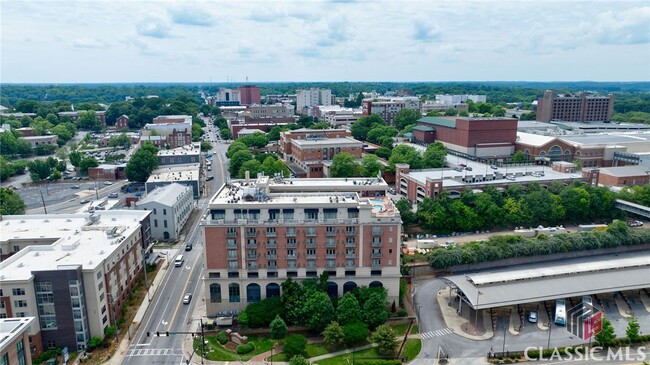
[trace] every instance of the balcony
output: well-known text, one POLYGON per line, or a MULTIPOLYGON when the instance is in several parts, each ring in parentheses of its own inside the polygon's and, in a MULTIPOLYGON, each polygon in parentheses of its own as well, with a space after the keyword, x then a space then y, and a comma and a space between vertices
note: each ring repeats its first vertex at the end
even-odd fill
POLYGON ((289 248, 297 248, 297 243, 295 242, 289 243, 291 242, 287 242, 286 247, 289 248))
POLYGON ((316 246, 315 242, 307 242, 306 245, 307 248, 316 248, 316 246))
POLYGON ((372 253, 371 256, 371 258, 381 258, 382 256, 382 254, 380 253, 372 253))
POLYGON ((257 249, 257 243, 247 243, 246 246, 246 248, 251 249, 257 249))
POLYGON ((237 248, 238 246, 236 242, 232 242, 234 243, 227 243, 227 248, 237 248))
POLYGON ((307 230, 306 232, 306 236, 311 237, 315 237, 317 235, 316 230, 307 230))
POLYGON ((277 270, 277 265, 268 265, 267 267, 267 271, 268 270, 274 271, 277 270))
POLYGON ((258 267, 257 263, 252 262, 248 264, 247 268, 250 270, 254 270, 258 269, 258 267))
POLYGON ((237 261, 238 259, 238 257, 236 256, 229 256, 226 258, 230 261, 237 261))
POLYGON ((346 253, 345 256, 345 258, 349 258, 351 259, 356 258, 356 253, 346 253))
POLYGON ((236 232, 227 232, 226 235, 227 238, 236 238, 237 234, 236 232))
POLYGON ((277 235, 275 231, 267 231, 266 234, 267 237, 276 237, 276 235, 277 235))
POLYGON ((334 241, 332 242, 326 242, 326 247, 329 248, 335 248, 336 246, 336 242, 334 241))
POLYGON ((306 258, 309 259, 316 259, 316 254, 306 254, 306 258))
POLYGON ((354 269, 356 268, 356 264, 354 263, 346 263, 345 266, 346 269, 354 269))
POLYGON ((351 248, 355 248, 356 246, 356 242, 347 242, 346 240, 345 247, 351 248))
POLYGON ((286 237, 296 237, 297 232, 295 230, 291 231, 287 230, 285 234, 286 237))
POLYGON ((245 236, 245 237, 249 238, 253 238, 257 236, 257 231, 246 231, 245 236))
POLYGON ((381 269, 382 267, 381 263, 377 263, 373 262, 371 265, 371 268, 376 269, 381 269))
POLYGON ((336 254, 326 254, 326 259, 334 259, 336 258, 336 254))
POLYGON ((277 248, 277 242, 267 242, 266 245, 267 248, 273 249, 277 248))
POLYGON ((328 268, 336 268, 336 263, 326 263, 325 267, 328 268))
POLYGON ((286 259, 289 260, 295 260, 297 259, 297 255, 293 254, 295 255, 287 255, 286 259))
POLYGON ((345 232, 346 236, 356 236, 356 231, 348 231, 346 230, 345 232))
POLYGON ((246 257, 247 260, 257 260, 258 256, 257 254, 248 254, 246 257))
POLYGON ((330 230, 326 231, 326 236, 331 237, 336 236, 337 233, 336 230, 332 231, 328 231, 330 230))
POLYGON ((381 241, 373 241, 371 245, 373 247, 382 247, 382 245, 381 241))

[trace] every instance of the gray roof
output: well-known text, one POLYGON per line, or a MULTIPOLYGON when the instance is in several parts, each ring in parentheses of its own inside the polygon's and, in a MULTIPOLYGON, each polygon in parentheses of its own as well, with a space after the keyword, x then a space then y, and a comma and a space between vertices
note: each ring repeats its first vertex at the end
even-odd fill
POLYGON ((451 128, 456 128, 456 122, 455 120, 439 118, 437 117, 424 117, 420 119, 419 118, 418 122, 427 123, 425 124, 441 126, 451 128))
POLYGON ((605 134, 583 135, 564 135, 559 138, 572 143, 584 144, 588 145, 593 144, 614 145, 620 143, 632 143, 647 142, 650 138, 650 134, 645 133, 637 133, 632 135, 627 134, 605 134))
POLYGON ((137 203, 139 205, 152 202, 156 202, 165 205, 169 206, 173 206, 177 201, 179 196, 183 194, 187 189, 191 190, 191 187, 183 185, 177 183, 173 183, 162 187, 159 187, 155 189, 137 203))
POLYGON ((619 253, 617 256, 609 255, 539 263, 469 274, 449 276, 445 278, 455 284, 465 295, 473 307, 481 309, 579 296, 650 287, 650 251, 619 253))
POLYGON ((648 167, 637 165, 631 165, 629 166, 625 166, 602 168, 600 169, 600 173, 612 176, 621 177, 647 176, 650 170, 648 167))
POLYGON ((421 125, 416 125, 418 126, 413 127, 413 130, 423 131, 426 132, 431 132, 435 131, 435 129, 434 127, 430 127, 421 125))

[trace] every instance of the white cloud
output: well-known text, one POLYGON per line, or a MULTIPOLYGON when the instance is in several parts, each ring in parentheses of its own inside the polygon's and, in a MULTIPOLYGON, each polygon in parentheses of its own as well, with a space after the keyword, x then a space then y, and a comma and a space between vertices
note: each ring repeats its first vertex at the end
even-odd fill
POLYGON ((204 9, 197 6, 187 5, 183 6, 168 8, 168 12, 170 16, 172 21, 177 24, 196 26, 207 27, 211 26, 213 22, 212 16, 204 9))
POLYGON ((166 20, 158 18, 147 18, 137 24, 136 29, 138 34, 143 36, 155 38, 159 38, 160 39, 170 37, 170 27, 166 20))
POLYGON ((597 41, 603 44, 643 44, 650 43, 650 6, 629 9, 618 13, 611 10, 598 15, 597 19, 593 24, 596 29, 597 41))
POLYGON ((70 43, 73 47, 80 48, 107 48, 108 46, 107 44, 100 40, 92 38, 80 38, 78 39, 74 39, 70 41, 70 43))

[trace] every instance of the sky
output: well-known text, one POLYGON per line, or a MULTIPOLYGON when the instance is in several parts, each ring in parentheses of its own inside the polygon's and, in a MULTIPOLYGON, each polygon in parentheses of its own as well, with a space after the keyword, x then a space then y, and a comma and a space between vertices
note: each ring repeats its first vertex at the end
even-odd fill
POLYGON ((158 1, 50 0, 46 1, 0 0, 0 83, 207 82, 368 81, 650 81, 650 1, 560 1, 436 0, 408 1, 301 0, 297 1, 158 1))

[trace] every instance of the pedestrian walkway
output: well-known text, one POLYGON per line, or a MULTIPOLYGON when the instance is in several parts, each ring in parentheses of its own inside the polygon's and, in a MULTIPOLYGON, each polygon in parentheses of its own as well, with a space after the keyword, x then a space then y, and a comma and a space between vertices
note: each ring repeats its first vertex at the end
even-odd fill
MULTIPOLYGON (((456 300, 455 301, 456 294, 452 292, 451 297, 452 306, 449 305, 450 300, 449 295, 449 290, 446 288, 437 293, 438 306, 441 308, 441 312, 446 325, 449 328, 457 335, 473 340, 486 340, 491 338, 495 335, 492 330, 491 325, 485 326, 487 328, 474 328, 473 323, 458 314, 455 306, 456 300)), ((482 323, 491 324, 491 318, 488 311, 481 311, 482 317, 482 323)))
POLYGON ((437 330, 431 331, 430 331, 423 333, 418 334, 421 338, 430 339, 436 337, 444 336, 445 335, 454 333, 454 331, 450 328, 446 328, 437 330))

